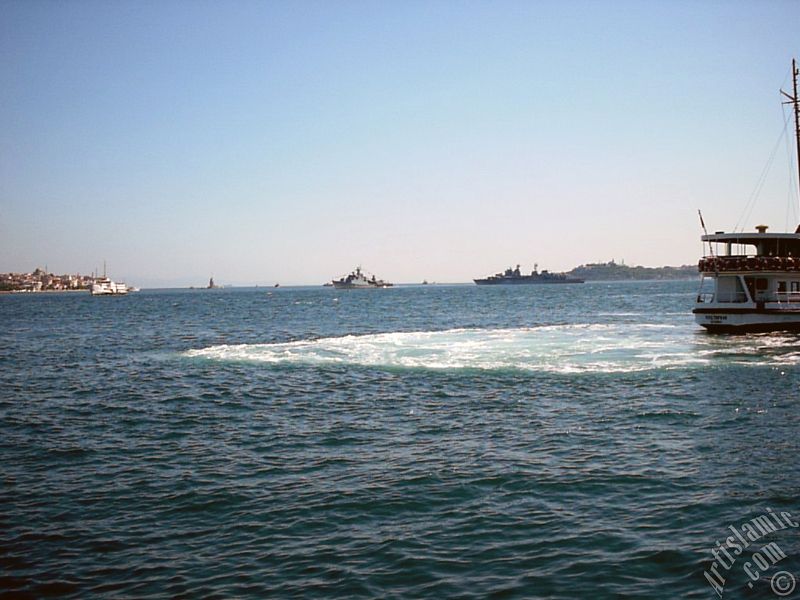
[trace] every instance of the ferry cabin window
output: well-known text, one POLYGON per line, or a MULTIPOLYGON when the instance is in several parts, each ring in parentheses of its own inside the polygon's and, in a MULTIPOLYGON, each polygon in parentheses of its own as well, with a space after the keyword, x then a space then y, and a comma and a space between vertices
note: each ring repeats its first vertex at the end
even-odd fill
POLYGON ((800 282, 796 281, 793 281, 790 283, 791 287, 791 292, 800 292, 800 282))
POLYGON ((779 281, 778 283, 778 287, 777 291, 780 293, 785 293, 787 290, 785 281, 779 281))
POLYGON ((768 288, 768 280, 764 278, 757 278, 756 281, 756 290, 761 291, 767 290, 768 288))
MULTIPOLYGON (((741 284, 739 277, 729 276, 721 276, 716 279, 716 285, 713 296, 716 302, 745 302, 747 298, 745 291, 741 284)), ((704 278, 700 292, 707 295, 710 290, 707 286, 709 282, 713 284, 713 280, 709 278, 704 278)), ((751 297, 755 293, 754 289, 751 289, 751 297)), ((752 284, 752 280, 748 284, 749 288, 752 284)))
POLYGON ((713 295, 714 289, 714 280, 710 278, 706 278, 704 277, 701 281, 701 287, 699 291, 699 295, 713 295))

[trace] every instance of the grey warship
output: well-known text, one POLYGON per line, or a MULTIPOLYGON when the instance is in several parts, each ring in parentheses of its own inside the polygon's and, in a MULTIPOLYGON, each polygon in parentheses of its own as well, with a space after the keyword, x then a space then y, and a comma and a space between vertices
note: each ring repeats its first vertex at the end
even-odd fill
POLYGON ((330 283, 337 289, 352 289, 375 288, 384 288, 393 287, 392 283, 376 278, 374 274, 369 278, 359 265, 355 270, 348 275, 339 279, 335 279, 330 283))
POLYGON ((520 271, 520 265, 517 265, 515 269, 508 268, 502 273, 498 273, 489 277, 472 280, 478 285, 503 285, 548 284, 553 283, 557 284, 578 283, 584 283, 583 279, 568 276, 564 273, 552 273, 546 270, 538 272, 538 265, 534 265, 534 270, 528 275, 523 275, 520 271))

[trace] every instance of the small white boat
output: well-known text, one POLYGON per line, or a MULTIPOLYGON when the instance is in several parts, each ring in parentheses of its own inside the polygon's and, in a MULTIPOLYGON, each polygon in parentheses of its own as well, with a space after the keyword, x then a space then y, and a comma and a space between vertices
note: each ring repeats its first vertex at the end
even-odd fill
MULTIPOLYGON (((700 260, 701 286, 693 311, 697 323, 712 332, 732 332, 800 330, 800 225, 794 233, 767 233, 767 225, 758 225, 755 232, 726 233, 721 231, 703 235, 701 240, 708 245, 708 253, 700 260)), ((792 61, 794 95, 783 92, 794 108, 798 155, 798 173, 800 177, 800 104, 797 91, 798 67, 792 61)))

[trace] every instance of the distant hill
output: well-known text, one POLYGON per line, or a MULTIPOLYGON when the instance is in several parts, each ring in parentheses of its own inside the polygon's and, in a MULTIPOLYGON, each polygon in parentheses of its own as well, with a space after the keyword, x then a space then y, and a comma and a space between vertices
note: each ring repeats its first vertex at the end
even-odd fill
POLYGON ((694 265, 685 265, 678 267, 667 266, 663 267, 657 267, 629 266, 612 261, 605 263, 594 263, 579 266, 569 271, 567 275, 588 280, 604 280, 608 281, 619 280, 670 280, 693 279, 698 277, 698 267, 694 265))

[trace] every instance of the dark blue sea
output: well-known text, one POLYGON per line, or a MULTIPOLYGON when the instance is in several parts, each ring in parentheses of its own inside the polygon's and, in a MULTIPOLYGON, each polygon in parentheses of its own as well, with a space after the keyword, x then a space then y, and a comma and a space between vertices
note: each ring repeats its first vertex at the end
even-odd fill
POLYGON ((635 282, 501 287, 425 286, 343 291, 323 287, 144 291, 113 299, 77 294, 1 295, 0 309, 0 596, 8 598, 716 598, 799 597, 792 585, 800 570, 800 520, 800 335, 714 336, 695 326, 691 313, 697 282, 635 282), (711 552, 762 515, 772 519, 773 528, 721 563, 711 552))

